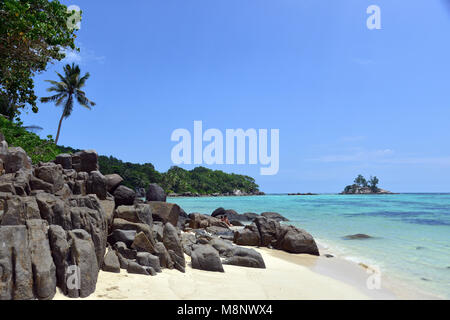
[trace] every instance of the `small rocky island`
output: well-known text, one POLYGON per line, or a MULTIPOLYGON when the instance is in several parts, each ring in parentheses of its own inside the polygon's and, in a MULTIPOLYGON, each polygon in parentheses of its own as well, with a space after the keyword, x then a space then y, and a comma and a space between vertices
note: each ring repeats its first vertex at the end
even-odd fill
POLYGON ((345 187, 344 191, 339 194, 393 194, 392 192, 382 189, 378 187, 379 179, 375 176, 370 178, 368 181, 360 173, 355 179, 353 184, 345 187))

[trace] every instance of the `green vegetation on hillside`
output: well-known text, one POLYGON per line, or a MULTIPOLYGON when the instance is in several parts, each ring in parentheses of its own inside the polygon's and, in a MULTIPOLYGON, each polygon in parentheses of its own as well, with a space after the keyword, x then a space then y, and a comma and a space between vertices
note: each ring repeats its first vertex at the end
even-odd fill
POLYGON ((47 162, 55 159, 56 156, 61 153, 61 151, 54 142, 51 136, 48 136, 48 139, 42 139, 36 134, 28 131, 23 127, 22 127, 20 122, 14 123, 1 116, 0 117, 0 130, 3 134, 9 146, 22 147, 27 153, 35 164, 40 161, 47 162))
POLYGON ((189 192, 202 194, 225 193, 231 193, 235 190, 240 190, 247 193, 251 193, 259 191, 259 187, 251 177, 243 175, 229 174, 219 170, 213 170, 203 167, 197 167, 190 171, 174 166, 162 175, 161 185, 166 191, 178 193, 189 192))
MULTIPOLYGON (((180 194, 188 192, 202 194, 227 193, 231 193, 235 190, 240 190, 247 193, 259 192, 259 187, 252 177, 234 174, 229 174, 219 170, 213 170, 203 167, 199 167, 189 170, 174 166, 164 173, 158 172, 151 163, 139 164, 124 162, 112 156, 99 156, 99 161, 100 171, 104 174, 118 173, 124 180, 123 184, 133 189, 137 189, 142 188, 147 189, 150 183, 156 183, 162 186, 167 193, 176 193, 180 194)), ((60 147, 63 152, 72 153, 79 151, 68 147, 60 147)))
MULTIPOLYGON (((230 193, 237 189, 247 193, 257 192, 259 187, 251 177, 242 175, 233 174, 229 174, 219 170, 213 170, 202 167, 198 167, 192 170, 187 170, 174 166, 164 173, 158 172, 151 163, 139 164, 124 162, 111 156, 99 156, 99 161, 100 171, 104 174, 109 174, 116 173, 125 178, 123 184, 133 189, 143 188, 147 189, 150 183, 157 183, 163 187, 167 193, 184 193, 188 192, 201 194, 230 193)), ((47 139, 42 139, 36 134, 28 131, 18 123, 13 123, 0 115, 0 129, 9 145, 10 146, 22 147, 32 159, 35 164, 41 161, 46 162, 54 160, 57 155, 61 153, 74 153, 80 150, 69 147, 57 146, 50 135, 47 139)))

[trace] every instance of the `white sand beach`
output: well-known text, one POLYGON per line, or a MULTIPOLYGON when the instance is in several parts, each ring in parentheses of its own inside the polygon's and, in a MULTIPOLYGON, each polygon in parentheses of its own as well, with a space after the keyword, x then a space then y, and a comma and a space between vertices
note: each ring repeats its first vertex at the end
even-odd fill
MULTIPOLYGON (((176 270, 169 270, 165 269, 155 277, 133 274, 129 274, 124 270, 119 274, 100 271, 96 292, 87 298, 96 300, 103 299, 118 300, 127 299, 140 300, 177 299, 206 300, 217 299, 221 300, 282 299, 392 299, 394 295, 385 290, 369 290, 365 287, 368 275, 363 268, 355 264, 338 262, 341 259, 289 254, 281 251, 264 248, 255 249, 263 255, 267 269, 258 269, 224 265, 225 273, 212 272, 197 270, 190 267, 190 258, 186 256, 187 263, 186 270, 184 274, 176 270), (334 274, 322 271, 337 267, 340 271, 334 274)), ((58 292, 54 299, 69 299, 58 292)))

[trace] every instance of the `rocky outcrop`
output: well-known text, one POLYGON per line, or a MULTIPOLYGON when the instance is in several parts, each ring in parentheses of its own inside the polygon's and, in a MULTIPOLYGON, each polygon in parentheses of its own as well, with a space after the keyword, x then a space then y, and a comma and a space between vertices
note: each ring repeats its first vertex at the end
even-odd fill
POLYGON ((78 172, 85 172, 89 173, 92 171, 97 171, 99 170, 98 161, 98 155, 96 151, 92 150, 85 150, 76 153, 72 155, 72 169, 76 170, 78 172))
POLYGON ((260 253, 259 253, 253 249, 238 247, 233 250, 231 257, 226 258, 223 262, 223 264, 228 265, 233 265, 245 267, 256 268, 262 268, 262 269, 266 268, 264 261, 260 253))
POLYGON ((136 230, 127 230, 115 229, 117 230, 113 230, 112 234, 108 237, 108 242, 113 245, 118 242, 122 242, 129 247, 133 242, 136 236, 136 230))
POLYGON ((86 297, 95 291, 98 273, 104 259, 109 225, 98 197, 106 196, 106 185, 104 191, 97 178, 103 176, 93 169, 98 168, 95 152, 82 152, 76 156, 78 160, 73 162, 75 155, 59 155, 53 163, 40 163, 32 167, 30 159, 21 148, 8 148, 5 140, 0 142, 0 299, 52 299, 56 292, 56 287, 60 288, 62 292, 70 297, 86 297), (73 167, 78 164, 78 173, 73 167), (86 195, 87 190, 94 194, 86 195))
POLYGON ((32 164, 31 160, 23 149, 19 147, 14 147, 8 148, 7 144, 3 139, 2 143, 2 147, 0 149, 0 159, 2 160, 3 168, 6 174, 11 173, 15 173, 21 169, 31 170, 32 164))
POLYGON ((149 201, 156 201, 165 202, 166 200, 166 195, 163 189, 157 184, 150 184, 147 191, 146 196, 146 200, 149 201))
POLYGON ((126 206, 121 206, 116 209, 115 216, 116 218, 120 218, 131 222, 138 223, 146 224, 152 227, 153 221, 152 210, 150 205, 146 204, 136 204, 138 205, 126 206))
POLYGON ((184 273, 185 271, 185 261, 183 248, 181 242, 179 238, 177 229, 169 222, 164 225, 163 239, 163 243, 167 250, 173 262, 176 269, 184 273))
POLYGON ((221 260, 217 250, 216 250, 210 245, 194 245, 193 249, 191 254, 192 268, 197 269, 208 271, 224 272, 221 260))
POLYGON ((109 174, 105 176, 107 187, 107 191, 112 194, 116 189, 123 181, 123 179, 120 175, 116 174, 109 174))
POLYGON ((98 171, 91 171, 89 175, 89 177, 86 182, 86 192, 89 194, 96 194, 99 199, 101 200, 105 200, 107 196, 107 189, 106 178, 98 171))
POLYGON ((269 219, 275 220, 280 222, 281 221, 289 221, 288 219, 284 217, 280 214, 275 212, 263 212, 262 214, 261 212, 261 216, 266 218, 269 219))
POLYGON ((159 257, 158 257, 147 252, 138 252, 136 258, 138 263, 143 266, 150 267, 157 272, 161 272, 161 269, 159 257))
POLYGON ((22 197, 16 196, 12 197, 4 202, 4 212, 2 218, 1 225, 25 225, 27 220, 34 219, 41 219, 40 211, 36 201, 36 198, 31 196, 22 197))
POLYGON ((189 214, 189 227, 192 229, 205 229, 205 228, 214 226, 216 227, 229 228, 227 224, 219 219, 211 216, 205 215, 198 213, 193 213, 189 214))
POLYGON ((26 223, 28 231, 28 240, 31 257, 35 294, 38 299, 43 299, 47 300, 52 299, 56 292, 56 268, 51 253, 50 245, 48 239, 48 223, 44 220, 27 220, 26 223))
POLYGON ((72 156, 69 154, 61 154, 57 156, 54 162, 57 164, 61 165, 63 169, 72 169, 72 156))
POLYGON ((244 223, 253 222, 256 218, 261 216, 278 221, 288 221, 288 219, 284 217, 280 214, 275 212, 264 212, 259 215, 255 213, 247 212, 243 214, 240 214, 234 210, 230 209, 225 209, 221 207, 213 211, 211 215, 213 217, 219 218, 225 217, 229 220, 232 225, 237 226, 241 225, 244 223))
POLYGON ((98 276, 99 266, 97 262, 98 260, 93 242, 89 233, 81 229, 75 229, 68 232, 69 243, 71 243, 70 255, 72 264, 69 268, 72 273, 68 272, 67 275, 66 281, 68 288, 68 293, 69 297, 75 298, 79 297, 83 298, 88 296, 95 291, 98 276))
POLYGON ((120 264, 119 259, 115 251, 113 250, 108 250, 108 251, 104 258, 104 262, 102 268, 104 271, 109 272, 116 273, 120 273, 120 264))
POLYGON ((154 221, 162 221, 164 224, 168 222, 172 224, 173 226, 177 226, 179 217, 181 216, 182 212, 181 208, 177 204, 169 203, 158 201, 150 201, 146 203, 150 206, 154 221))
MULTIPOLYGON (((232 221, 243 222, 252 222, 258 215, 254 213, 248 213, 240 214, 234 210, 230 209, 226 210, 224 208, 220 207, 213 211, 211 215, 213 217, 219 218, 223 217, 227 217, 230 222, 232 221)), ((235 225, 234 223, 231 224, 235 225)))
POLYGON ((28 233, 25 225, 17 225, 13 226, 0 226, 0 300, 29 300, 35 298, 33 290, 33 275, 31 259, 31 255, 28 248, 28 233))
POLYGON ((313 255, 319 255, 319 251, 314 239, 311 235, 304 230, 297 228, 293 226, 282 226, 281 231, 280 237, 278 243, 276 244, 276 248, 290 253, 305 253, 313 255))
POLYGON ((261 238, 258 229, 255 224, 252 224, 247 226, 243 229, 235 232, 234 235, 234 241, 237 245, 254 246, 260 246, 261 242, 261 238))
POLYGON ((136 196, 135 192, 131 189, 125 186, 120 186, 115 189, 114 193, 114 197, 116 205, 116 206, 129 205, 133 205, 136 196))
POLYGON ((234 237, 234 242, 239 245, 268 247, 286 251, 292 253, 301 253, 315 255, 319 255, 319 251, 314 239, 309 233, 304 230, 291 226, 280 225, 278 221, 259 216, 255 221, 255 223, 245 227, 243 230, 236 231, 234 237))
POLYGON ((224 240, 214 236, 208 236, 200 231, 195 233, 186 233, 182 234, 182 241, 186 254, 191 255, 192 267, 198 269, 210 271, 216 271, 223 272, 223 264, 255 268, 265 268, 265 263, 260 253, 253 249, 249 249, 234 245, 231 241, 224 240))
POLYGON ((339 193, 342 194, 393 194, 392 192, 379 188, 371 188, 367 186, 362 186, 355 184, 354 185, 350 185, 345 188, 343 192, 339 193))
POLYGON ((192 268, 210 271, 224 272, 223 264, 250 267, 265 268, 264 262, 260 254, 254 250, 240 247, 225 239, 235 239, 236 243, 260 245, 264 243, 288 251, 307 251, 314 240, 301 230, 280 225, 277 221, 259 217, 255 223, 236 233, 220 220, 221 216, 233 217, 245 222, 253 221, 256 217, 252 214, 240 215, 232 210, 219 210, 215 217, 195 213, 188 216, 178 205, 165 202, 165 193, 158 185, 151 185, 146 195, 148 202, 136 198, 136 192, 120 184, 124 180, 115 174, 105 176, 98 170, 97 153, 93 151, 81 151, 72 155, 66 154, 59 155, 54 162, 32 165, 24 150, 8 148, 5 141, 0 141, 0 299, 52 299, 58 287, 65 296, 74 298, 87 297, 95 291, 99 270, 117 273, 124 269, 131 273, 154 276, 164 268, 176 269, 184 273, 186 267, 185 254, 191 255, 192 268), (190 228, 194 229, 191 234, 179 231, 190 228))

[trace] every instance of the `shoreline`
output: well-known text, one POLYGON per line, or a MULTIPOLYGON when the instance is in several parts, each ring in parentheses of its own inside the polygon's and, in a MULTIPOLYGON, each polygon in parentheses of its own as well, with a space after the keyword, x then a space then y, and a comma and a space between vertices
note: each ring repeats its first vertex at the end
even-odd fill
MULTIPOLYGON (((315 237, 318 246, 322 257, 320 257, 328 260, 324 262, 320 261, 319 265, 314 270, 325 275, 337 276, 342 280, 349 280, 346 276, 341 274, 338 270, 334 273, 335 264, 327 263, 327 261, 341 260, 338 264, 349 264, 355 267, 357 271, 362 271, 366 279, 369 275, 366 270, 380 264, 369 257, 358 255, 355 256, 346 254, 333 246, 333 240, 325 238, 319 239, 315 237), (324 254, 332 254, 334 258, 325 258, 324 254), (325 263, 328 267, 322 267, 325 263)), ((409 274, 404 274, 383 268, 381 269, 382 277, 382 287, 389 291, 400 299, 422 299, 426 300, 433 299, 447 299, 437 291, 425 289, 418 284, 408 278, 409 274)), ((276 195, 285 196, 288 194, 266 194, 266 196, 272 196, 276 195)), ((423 193, 404 193, 407 194, 425 194, 423 193)), ((247 222, 242 222, 244 226, 248 224, 247 222)), ((389 261, 385 262, 389 268, 389 261)), ((386 195, 399 195, 397 193, 386 195)), ((342 194, 331 194, 339 196, 342 194)), ((381 266, 385 263, 381 261, 381 266)), ((353 281, 346 281, 351 283, 353 281)), ((286 224, 292 224, 288 222, 286 224)))
MULTIPOLYGON (((381 285, 382 289, 388 292, 396 297, 396 299, 407 300, 440 300, 445 298, 434 293, 421 290, 417 287, 403 280, 397 279, 394 273, 382 271, 381 274, 381 285)), ((356 277, 361 279, 361 271, 366 277, 370 276, 370 269, 373 269, 373 263, 368 263, 364 261, 364 258, 358 259, 349 259, 349 257, 341 253, 324 239, 316 240, 322 257, 326 254, 331 254, 335 257, 326 260, 332 260, 336 259, 340 265, 351 265, 357 268, 356 277)), ((333 268, 330 266, 324 268, 325 261, 322 265, 318 265, 315 270, 320 273, 337 276, 341 280, 346 281, 351 280, 351 283, 355 283, 354 279, 347 278, 341 274, 339 274, 342 269, 337 268, 333 268)), ((372 292, 376 292, 376 290, 371 290, 372 292)), ((366 287, 363 291, 367 291, 366 287)))
MULTIPOLYGON (((250 300, 254 299, 269 300, 277 300, 282 299, 293 300, 300 299, 304 300, 317 299, 335 300, 348 299, 355 300, 378 299, 396 299, 394 295, 385 290, 373 294, 363 290, 363 282, 353 283, 348 279, 343 279, 331 273, 324 274, 316 269, 319 265, 321 269, 337 268, 344 274, 349 275, 354 273, 356 266, 347 265, 339 266, 332 261, 331 265, 321 260, 328 258, 299 254, 290 254, 282 251, 265 248, 253 248, 263 256, 266 264, 266 269, 248 268, 228 265, 224 265, 225 273, 212 272, 193 269, 190 265, 190 257, 185 256, 187 261, 186 273, 165 269, 155 277, 132 274, 127 274, 123 269, 120 273, 108 273, 100 270, 96 291, 86 299, 93 300, 105 299, 110 300, 125 300, 129 299, 144 300, 162 300, 166 299, 183 300, 250 300)), ((58 292, 54 300, 72 300, 58 292)))

